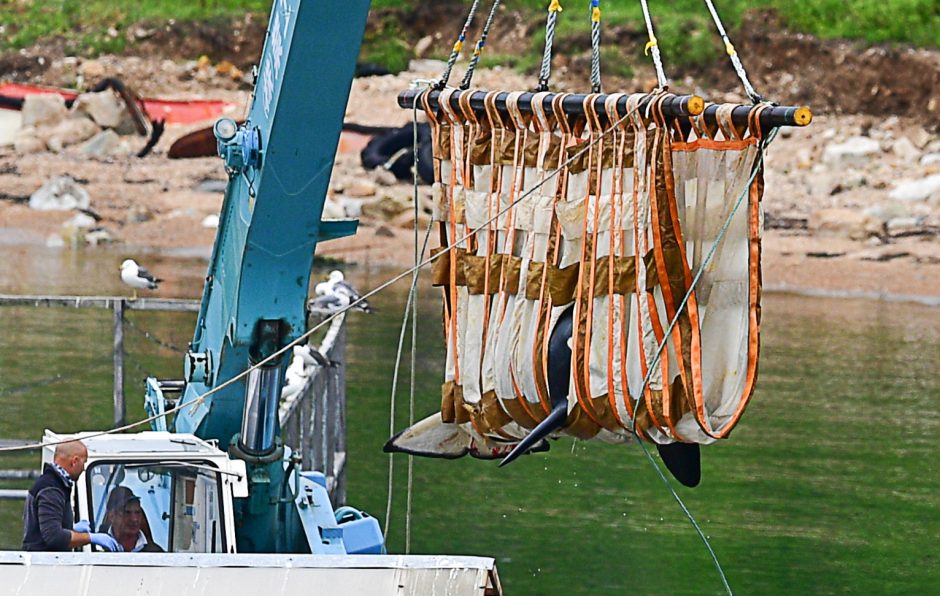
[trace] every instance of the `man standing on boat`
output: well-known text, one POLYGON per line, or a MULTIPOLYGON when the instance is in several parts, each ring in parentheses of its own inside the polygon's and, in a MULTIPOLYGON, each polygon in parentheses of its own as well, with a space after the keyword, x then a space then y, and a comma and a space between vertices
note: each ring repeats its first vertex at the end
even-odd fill
POLYGON ((114 538, 105 533, 90 533, 90 523, 83 520, 73 526, 74 519, 70 502, 71 489, 84 470, 88 455, 86 446, 78 440, 57 444, 52 464, 44 465, 43 473, 28 492, 24 513, 24 534, 22 548, 27 551, 66 551, 92 543, 108 551, 116 551, 118 546, 114 538))

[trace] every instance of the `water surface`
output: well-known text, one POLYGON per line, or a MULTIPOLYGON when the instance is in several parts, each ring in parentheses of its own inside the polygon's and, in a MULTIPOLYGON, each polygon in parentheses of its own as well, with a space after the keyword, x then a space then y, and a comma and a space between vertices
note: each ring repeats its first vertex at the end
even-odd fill
MULTIPOLYGON (((940 461, 940 309, 912 305, 771 295, 764 299, 761 364, 755 398, 731 439, 703 450, 703 484, 678 491, 709 537, 734 589, 740 593, 929 593, 938 584, 940 461)), ((508 594, 720 594, 723 588, 706 551, 639 448, 559 440, 547 454, 528 456, 502 470, 483 460, 415 460, 410 524, 411 552, 489 555, 495 557, 508 594)), ((111 314, 104 310, 0 308, 0 438, 37 439, 45 427, 64 432, 108 427, 111 417, 111 314)), ((403 283, 375 299, 377 314, 352 316, 349 328, 349 502, 385 520, 388 458, 380 450, 388 435, 392 371, 406 289, 403 283)), ((0 293, 124 294, 117 275, 121 251, 68 251, 5 247, 0 264, 0 293)), ((190 340, 195 314, 131 312, 126 332, 128 417, 142 418, 142 380, 147 374, 179 379, 183 358, 176 352, 190 340)), ((420 304, 415 416, 422 417, 438 407, 442 354, 438 292, 423 286, 420 304)), ((149 256, 145 264, 169 281, 159 295, 198 298, 206 265, 204 260, 149 256)), ((407 458, 396 456, 388 546, 391 553, 405 551, 407 458)), ((0 549, 19 547, 21 502, 0 501, 0 549)), ((347 270, 356 285, 367 289, 393 276, 393 271, 347 270)), ((396 430, 408 424, 407 365, 397 399, 396 430)), ((0 456, 0 468, 38 466, 38 453, 0 456)))

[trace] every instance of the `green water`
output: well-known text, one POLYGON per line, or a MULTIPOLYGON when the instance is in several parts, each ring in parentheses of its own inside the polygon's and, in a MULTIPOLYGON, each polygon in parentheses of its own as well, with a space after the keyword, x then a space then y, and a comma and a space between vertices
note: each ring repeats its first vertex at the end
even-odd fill
MULTIPOLYGON (((826 300, 772 295, 764 297, 761 370, 755 398, 731 440, 703 449, 703 485, 678 491, 709 537, 735 591, 742 594, 932 593, 940 580, 940 476, 936 467, 940 456, 940 309, 869 301, 826 300)), ((638 446, 615 446, 560 440, 545 454, 526 457, 505 469, 478 460, 415 460, 410 552, 489 555, 495 557, 508 594, 718 594, 723 588, 707 552, 638 446)), ((90 310, 0 308, 0 437, 36 439, 46 426, 62 432, 107 427, 111 418, 110 313, 90 310)), ((377 314, 352 316, 349 328, 349 502, 385 520, 388 458, 380 452, 389 430, 389 395, 398 329, 406 288, 402 285, 375 299, 377 314)), ((0 293, 121 293, 116 266, 125 255, 103 252, 63 253, 36 248, 0 263, 0 293), (42 271, 23 276, 24 263, 32 263, 42 271)), ((186 346, 195 315, 132 312, 127 332, 129 417, 142 417, 141 380, 147 374, 179 378, 182 360, 171 347, 186 346), (142 335, 145 330, 168 345, 162 346, 142 335)), ((442 364, 437 293, 426 288, 420 306, 415 413, 421 418, 437 407, 442 364)), ((164 295, 198 297, 205 264, 200 260, 152 256, 146 263, 175 282, 164 295)), ((397 456, 388 545, 391 553, 405 550, 407 458, 397 456)), ((0 548, 15 549, 19 542, 21 502, 0 500, 0 548)), ((392 276, 390 271, 352 270, 350 275, 360 288, 371 287, 392 276)), ((0 468, 35 467, 39 455, 0 456, 0 468)), ((407 425, 407 370, 405 366, 395 429, 407 425)))

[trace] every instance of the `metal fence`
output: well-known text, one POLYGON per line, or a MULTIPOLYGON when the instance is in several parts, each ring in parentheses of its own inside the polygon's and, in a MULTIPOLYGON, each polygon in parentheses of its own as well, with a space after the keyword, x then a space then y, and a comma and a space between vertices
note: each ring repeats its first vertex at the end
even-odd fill
MULTIPOLYGON (((302 469, 322 471, 326 477, 328 488, 335 506, 344 505, 346 497, 345 469, 346 455, 346 398, 345 365, 346 337, 344 314, 333 320, 323 340, 317 349, 331 364, 327 366, 315 367, 301 391, 282 402, 280 409, 280 422, 285 443, 302 456, 302 469)), ((199 312, 199 301, 144 298, 131 300, 121 297, 87 296, 20 296, 0 294, 0 306, 61 307, 110 309, 113 313, 113 343, 114 381, 113 398, 115 427, 125 424, 126 409, 124 391, 124 339, 125 311, 132 310, 199 312)), ((25 498, 25 491, 0 489, 0 499, 25 498)), ((0 470, 0 480, 24 479, 19 475, 25 472, 10 470, 0 470)), ((313 312, 312 317, 324 317, 327 313, 313 312)), ((0 441, 13 444, 19 441, 0 441)))
POLYGON ((330 364, 315 366, 306 383, 299 392, 281 403, 279 417, 285 443, 301 455, 303 469, 320 471, 324 473, 334 505, 343 505, 346 499, 345 465, 346 461, 346 392, 345 369, 346 336, 345 315, 340 315, 332 321, 325 337, 316 349, 330 364))

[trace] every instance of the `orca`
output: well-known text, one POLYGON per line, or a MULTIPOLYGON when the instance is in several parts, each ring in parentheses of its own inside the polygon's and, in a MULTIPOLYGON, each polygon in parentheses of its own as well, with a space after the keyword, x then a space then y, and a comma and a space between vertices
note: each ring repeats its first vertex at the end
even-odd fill
MULTIPOLYGON (((572 354, 569 342, 573 334, 573 306, 560 315, 551 333, 548 349, 548 386, 551 412, 519 442, 502 442, 495 447, 481 448, 470 435, 462 431, 458 425, 442 422, 440 413, 435 413, 389 439, 383 449, 387 452, 402 452, 421 456, 453 459, 468 455, 483 459, 501 459, 499 466, 505 466, 524 454, 549 450, 547 439, 551 433, 561 429, 567 420, 572 354)), ((657 450, 667 469, 679 483, 690 488, 698 485, 701 480, 700 447, 697 443, 656 444, 657 450)))
POLYGON ((529 450, 534 445, 543 440, 551 433, 561 428, 567 418, 568 397, 571 369, 571 350, 568 343, 573 333, 573 306, 562 313, 556 323, 549 340, 548 359, 548 386, 551 411, 500 463, 500 467, 507 465, 529 450))

